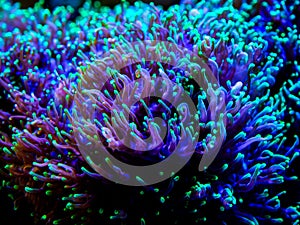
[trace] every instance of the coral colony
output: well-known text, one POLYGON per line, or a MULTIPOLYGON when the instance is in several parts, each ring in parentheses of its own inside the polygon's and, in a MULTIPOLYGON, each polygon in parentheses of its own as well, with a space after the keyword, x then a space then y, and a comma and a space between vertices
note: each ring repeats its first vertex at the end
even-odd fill
MULTIPOLYGON (((300 1, 255 0, 243 1, 184 1, 167 9, 151 4, 136 2, 132 5, 124 1, 112 9, 95 2, 85 2, 75 17, 72 7, 56 7, 51 13, 40 1, 32 8, 20 9, 20 5, 0 0, 0 161, 1 189, 9 193, 16 210, 25 206, 30 208, 32 218, 36 224, 237 224, 300 224, 299 149, 300 111, 300 61, 300 44, 299 25, 300 1), (188 55, 182 58, 170 51, 170 57, 176 61, 175 65, 145 61, 125 66, 107 82, 99 98, 94 99, 97 113, 95 119, 100 139, 111 153, 120 160, 135 165, 149 165, 163 160, 170 155, 180 140, 188 140, 190 134, 181 129, 178 113, 170 103, 151 97, 135 104, 130 115, 132 146, 143 146, 143 139, 156 131, 147 122, 151 117, 158 116, 165 120, 168 131, 161 145, 152 151, 138 154, 119 143, 113 130, 109 129, 109 124, 122 122, 122 115, 109 110, 111 102, 115 99, 125 83, 144 76, 153 77, 166 76, 173 82, 181 86, 190 97, 198 110, 200 135, 191 159, 177 174, 162 182, 146 186, 128 186, 117 184, 104 178, 91 167, 78 148, 71 122, 75 95, 87 83, 96 83, 97 73, 108 71, 110 66, 101 56, 120 45, 146 40, 170 42, 196 53, 208 65, 218 82, 219 87, 210 91, 209 96, 221 96, 226 107, 223 119, 214 123, 213 118, 220 104, 216 99, 214 107, 209 106, 205 92, 180 68, 180 64, 193 65, 193 59, 188 55), (211 165, 202 171, 198 171, 199 161, 210 145, 220 145, 220 151, 211 165), (209 131, 216 126, 221 127, 222 140, 209 131)), ((175 96, 180 95, 165 83, 165 89, 175 96)), ((82 135, 88 137, 87 130, 78 128, 82 135)), ((162 140, 156 135, 152 141, 162 140)))

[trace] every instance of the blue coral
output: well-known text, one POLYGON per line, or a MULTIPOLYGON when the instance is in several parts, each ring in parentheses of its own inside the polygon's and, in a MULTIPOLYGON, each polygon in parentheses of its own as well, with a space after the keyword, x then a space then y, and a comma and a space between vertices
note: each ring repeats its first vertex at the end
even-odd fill
MULTIPOLYGON (((58 7, 52 12, 42 7, 42 2, 36 3, 34 8, 23 9, 17 4, 12 4, 2 0, 0 4, 0 138, 0 169, 2 188, 11 192, 16 208, 21 207, 24 200, 31 206, 35 223, 56 224, 95 224, 99 223, 120 224, 194 224, 198 223, 215 224, 298 224, 300 220, 298 165, 299 161, 300 89, 299 68, 300 44, 298 11, 300 6, 299 1, 247 1, 243 2, 221 1, 184 1, 165 10, 158 6, 137 2, 133 5, 124 2, 112 9, 98 3, 85 2, 74 20, 72 7, 58 7), (139 40, 152 40, 169 41, 195 52, 207 63, 220 85, 219 93, 223 95, 226 106, 226 126, 223 134, 226 138, 215 161, 204 171, 198 172, 199 160, 207 149, 207 142, 213 140, 215 145, 219 141, 209 134, 210 127, 214 126, 208 104, 198 87, 178 68, 146 62, 140 65, 131 65, 123 69, 124 79, 134 80, 133 74, 149 71, 153 74, 162 70, 173 82, 181 83, 197 105, 201 121, 200 125, 201 135, 193 158, 177 175, 157 185, 142 187, 124 187, 108 181, 92 170, 80 153, 74 137, 70 119, 74 95, 84 80, 82 76, 104 54, 118 45, 139 40)), ((152 155, 131 156, 126 149, 116 147, 119 157, 134 161, 153 162, 169 155, 172 149, 168 148, 177 142, 168 135, 166 144, 152 155)), ((173 110, 164 104, 151 103, 148 109, 162 111, 173 110)), ((138 105, 134 114, 141 116, 145 114, 142 105, 138 105)), ((173 134, 178 137, 177 122, 174 118, 173 134)), ((191 63, 191 59, 187 56, 179 62, 191 63)), ((112 85, 111 96, 120 88, 112 85)), ((99 121, 104 123, 105 119, 100 116, 99 121)), ((140 132, 141 137, 148 134, 140 132)))

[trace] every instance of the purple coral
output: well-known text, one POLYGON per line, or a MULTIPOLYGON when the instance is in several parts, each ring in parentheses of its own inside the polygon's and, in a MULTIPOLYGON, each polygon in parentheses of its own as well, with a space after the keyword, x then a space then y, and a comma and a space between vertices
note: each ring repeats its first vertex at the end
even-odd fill
MULTIPOLYGON (((299 159, 299 140, 296 132, 299 127, 299 66, 296 59, 299 55, 299 38, 295 12, 299 7, 299 1, 292 3, 275 2, 266 3, 255 1, 241 4, 205 2, 175 5, 164 11, 159 7, 138 2, 133 5, 124 3, 112 9, 87 2, 83 5, 74 21, 69 19, 74 10, 69 7, 58 7, 52 13, 37 3, 34 8, 22 10, 17 6, 1 0, 0 11, 0 58, 0 82, 1 174, 3 188, 13 193, 14 204, 21 207, 24 201, 29 203, 36 223, 60 224, 81 223, 92 224, 100 222, 114 224, 152 224, 165 222, 181 224, 187 223, 230 224, 295 224, 299 223, 299 186, 297 166, 299 159), (199 160, 207 149, 208 140, 218 141, 209 131, 213 125, 207 100, 197 85, 181 70, 173 66, 147 62, 122 68, 123 78, 133 80, 138 73, 148 73, 152 77, 161 70, 175 83, 181 83, 196 105, 201 119, 200 136, 195 153, 189 163, 175 176, 159 184, 145 187, 123 187, 108 181, 92 170, 81 154, 75 140, 70 118, 74 95, 85 71, 89 71, 96 60, 119 44, 141 40, 169 41, 195 52, 207 63, 219 83, 226 105, 226 138, 216 159, 210 167, 203 172, 198 171, 199 160)), ((152 154, 135 155, 124 147, 107 145, 115 150, 116 156, 133 163, 153 163, 169 155, 180 133, 172 106, 149 99, 147 109, 173 122, 173 135, 167 136, 165 145, 152 154)), ((143 137, 149 134, 147 129, 143 130, 143 118, 131 119, 137 124, 136 133, 143 137)), ((138 103, 133 114, 141 117, 146 114, 144 105, 138 103)), ((103 125, 106 106, 100 103, 99 123, 103 125)), ((108 86, 112 96, 122 85, 108 86)), ((181 61, 192 63, 188 56, 181 61)), ((103 141, 114 138, 103 135, 103 141)))

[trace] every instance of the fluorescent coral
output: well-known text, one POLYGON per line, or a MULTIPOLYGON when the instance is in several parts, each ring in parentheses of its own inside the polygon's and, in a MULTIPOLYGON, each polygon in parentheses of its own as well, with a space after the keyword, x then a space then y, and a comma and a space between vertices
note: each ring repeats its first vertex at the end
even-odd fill
MULTIPOLYGON (((184 1, 165 10, 159 6, 137 2, 133 5, 124 2, 112 9, 98 3, 85 2, 74 19, 72 7, 57 7, 52 12, 42 7, 42 2, 36 3, 34 8, 20 9, 19 5, 0 0, 0 171, 3 189, 9 192, 16 208, 29 204, 35 224, 234 224, 300 224, 299 162, 300 96, 299 61, 300 54, 299 17, 300 1, 265 1, 184 1), (102 98, 96 99, 99 111, 98 128, 112 121, 107 104, 115 98, 125 81, 134 80, 138 76, 165 76, 175 83, 182 86, 193 101, 198 110, 200 135, 193 157, 182 170, 166 181, 151 186, 139 187, 122 186, 106 180, 92 169, 79 151, 71 122, 74 96, 85 82, 92 82, 103 55, 119 45, 146 40, 168 41, 194 52, 206 62, 220 86, 211 96, 221 96, 226 106, 225 123, 214 123, 212 116, 220 103, 216 102, 216 108, 210 108, 203 92, 185 72, 178 67, 182 63, 189 65, 193 63, 191 57, 178 58, 174 52, 170 52, 170 56, 179 61, 176 65, 160 64, 155 61, 129 65, 121 70, 106 86, 108 91, 103 91, 102 98), (210 142, 222 146, 212 165, 202 171, 198 171, 199 162, 210 142), (215 126, 223 126, 223 143, 209 131, 215 126)), ((144 116, 152 114, 162 117, 170 127, 163 146, 150 153, 138 155, 121 145, 110 142, 116 135, 108 132, 101 135, 101 139, 116 157, 133 164, 141 165, 154 163, 168 157, 179 140, 181 132, 175 108, 154 98, 138 103, 131 115, 132 129, 136 138, 133 144, 143 146, 140 140, 156 130, 147 125, 144 116)))

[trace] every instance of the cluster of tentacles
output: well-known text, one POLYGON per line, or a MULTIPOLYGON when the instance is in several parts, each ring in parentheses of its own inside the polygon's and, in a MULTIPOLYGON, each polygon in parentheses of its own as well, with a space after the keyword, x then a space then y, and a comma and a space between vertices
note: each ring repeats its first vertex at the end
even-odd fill
MULTIPOLYGON (((298 165, 299 161, 300 91, 299 64, 297 60, 300 56, 299 15, 300 1, 226 1, 226 3, 214 1, 184 1, 165 10, 156 5, 137 2, 132 6, 125 2, 112 8, 86 2, 78 11, 78 16, 71 19, 74 10, 70 7, 57 7, 51 12, 38 2, 34 8, 20 9, 19 5, 0 0, 0 171, 3 189, 9 192, 16 208, 29 204, 36 224, 161 224, 165 222, 169 224, 298 224, 300 220, 298 165), (146 61, 126 66, 112 76, 105 86, 108 91, 100 90, 100 98, 94 98, 94 105, 97 111, 95 121, 100 139, 113 155, 131 164, 150 164, 162 160, 171 154, 179 140, 192 138, 180 128, 178 112, 170 104, 154 98, 149 98, 136 104, 131 113, 129 130, 124 130, 124 135, 131 132, 134 146, 145 147, 143 139, 153 133, 157 142, 162 140, 156 135, 158 128, 149 121, 155 116, 162 116, 168 126, 168 133, 163 143, 151 152, 136 154, 120 143, 110 125, 114 123, 122 127, 126 122, 121 114, 111 112, 111 105, 124 85, 141 77, 165 77, 184 88, 195 104, 199 115, 200 136, 193 157, 184 168, 171 178, 158 184, 142 187, 121 186, 107 180, 93 170, 79 151, 72 124, 72 112, 75 94, 85 89, 85 83, 96 87, 99 74, 108 75, 113 63, 129 55, 120 53, 120 58, 103 59, 103 55, 119 46, 148 40, 169 42, 195 53, 207 64, 219 84, 219 88, 210 92, 209 96, 216 99, 214 108, 209 103, 204 92, 182 68, 187 67, 197 68, 189 54, 180 59, 176 52, 168 52, 175 65, 146 61), (221 145, 220 150, 214 162, 202 172, 198 170, 199 161, 211 145, 221 145), (214 122, 219 106, 224 103, 225 111, 221 121, 214 122), (222 127, 222 142, 212 131, 217 127, 222 127), (217 100, 221 96, 222 102, 217 100)), ((181 94, 165 85, 163 89, 175 98, 181 94)), ((146 50, 164 53, 163 46, 158 49, 150 49, 146 50)), ((88 136, 89 129, 81 129, 82 134, 88 136)), ((189 116, 185 111, 181 116, 189 116)))

